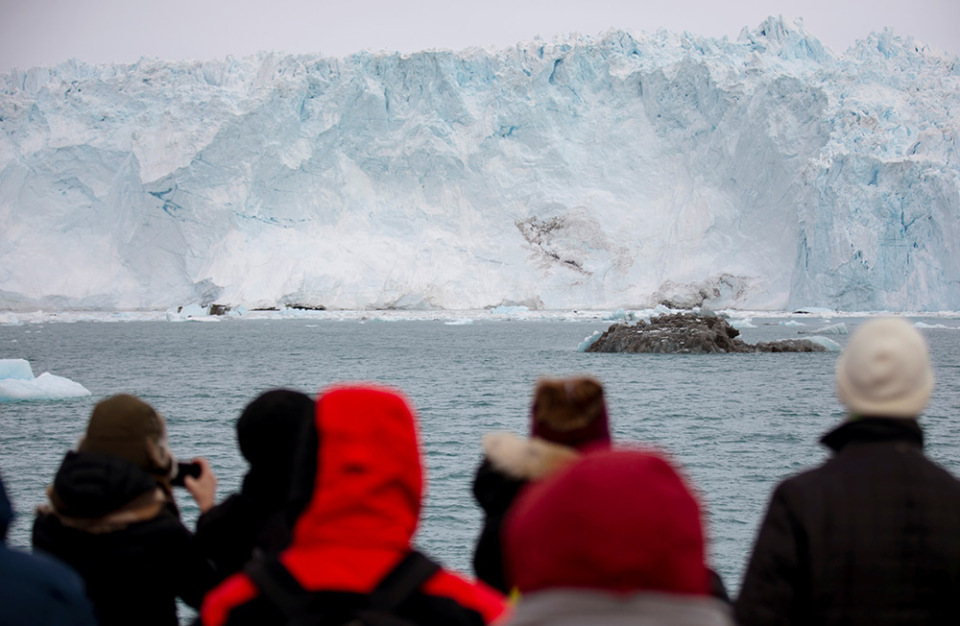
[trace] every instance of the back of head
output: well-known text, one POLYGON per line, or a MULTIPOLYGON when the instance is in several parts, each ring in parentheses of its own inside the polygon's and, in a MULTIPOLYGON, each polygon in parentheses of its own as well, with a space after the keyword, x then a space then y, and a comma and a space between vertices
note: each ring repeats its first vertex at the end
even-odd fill
POLYGON ((336 385, 322 392, 317 400, 314 418, 298 449, 288 507, 293 529, 293 546, 328 542, 373 547, 407 548, 418 524, 424 482, 421 465, 419 440, 415 412, 400 391, 373 384, 336 385))
POLYGON ((555 443, 580 448, 596 445, 609 445, 611 440, 603 388, 599 382, 589 377, 575 377, 563 379, 540 379, 535 389, 532 410, 531 435, 555 443))
POLYGON ((119 394, 101 401, 94 407, 84 436, 78 446, 78 451, 97 453, 126 460, 155 475, 162 476, 170 475, 174 468, 174 459, 167 442, 164 421, 153 407, 134 396, 126 394, 119 394))
POLYGON ((246 494, 259 500, 275 502, 277 506, 284 506, 292 472, 295 452, 314 415, 315 402, 303 393, 286 389, 275 389, 263 393, 247 405, 237 421, 236 427, 238 443, 241 453, 251 466, 244 479, 243 490, 246 494))
POLYGON ((635 450, 606 450, 592 452, 550 478, 531 485, 509 511, 504 530, 504 553, 508 580, 523 593, 562 587, 606 590, 613 592, 655 591, 682 594, 706 595, 708 574, 704 558, 703 535, 699 506, 687 486, 668 461, 657 453, 635 450))
POLYGON ((855 331, 837 362, 836 371, 836 393, 851 415, 902 418, 915 418, 923 411, 932 393, 934 378, 926 342, 913 325, 899 318, 886 318, 868 321, 855 331))

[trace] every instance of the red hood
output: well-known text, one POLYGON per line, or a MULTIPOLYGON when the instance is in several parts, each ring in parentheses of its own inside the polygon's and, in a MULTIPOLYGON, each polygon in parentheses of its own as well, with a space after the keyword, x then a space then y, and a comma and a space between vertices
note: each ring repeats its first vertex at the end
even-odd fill
POLYGON ((417 528, 424 485, 416 420, 412 408, 402 394, 391 389, 366 385, 334 387, 321 393, 316 405, 315 426, 319 435, 316 474, 310 500, 294 525, 291 545, 282 558, 291 570, 303 575, 303 582, 308 586, 328 584, 329 580, 314 579, 315 566, 307 566, 308 561, 315 563, 318 550, 343 563, 343 557, 354 564, 354 577, 344 572, 332 572, 330 577, 346 583, 348 587, 365 587, 391 567, 408 548, 417 528))

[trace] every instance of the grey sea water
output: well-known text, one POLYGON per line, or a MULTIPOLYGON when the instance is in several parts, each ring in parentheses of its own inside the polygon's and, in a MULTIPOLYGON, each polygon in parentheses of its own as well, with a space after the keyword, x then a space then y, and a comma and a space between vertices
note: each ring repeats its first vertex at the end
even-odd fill
MULTIPOLYGON (((527 433, 530 394, 537 377, 587 373, 604 382, 616 440, 667 450, 701 496, 708 527, 712 563, 735 593, 771 489, 782 478, 826 457, 816 440, 843 417, 833 393, 833 370, 838 354, 638 355, 585 354, 576 350, 583 338, 611 324, 603 321, 480 321, 462 325, 438 321, 226 320, 222 323, 90 322, 0 326, 0 358, 27 358, 37 374, 45 371, 77 381, 92 391, 92 398, 0 404, 0 470, 18 513, 8 543, 26 549, 32 516, 65 451, 76 443, 96 400, 118 392, 137 393, 166 416, 173 450, 180 457, 206 456, 218 476, 220 499, 236 489, 246 468, 235 443, 234 422, 245 404, 266 389, 285 385, 312 394, 329 384, 345 381, 377 381, 398 387, 408 395, 419 415, 428 471, 428 495, 417 543, 448 566, 470 573, 470 556, 481 518, 471 494, 472 475, 481 457, 482 434, 499 430, 527 433)), ((926 321, 945 328, 922 328, 931 348, 937 379, 933 400, 923 418, 929 456, 960 475, 960 319, 926 321)), ((824 326, 823 319, 805 318, 803 327, 780 325, 781 319, 759 319, 741 332, 747 342, 793 337, 824 326)), ((185 491, 178 500, 191 528, 197 513, 185 491)), ((863 319, 842 319, 851 332, 863 319)), ((847 335, 830 336, 843 345, 847 335)))

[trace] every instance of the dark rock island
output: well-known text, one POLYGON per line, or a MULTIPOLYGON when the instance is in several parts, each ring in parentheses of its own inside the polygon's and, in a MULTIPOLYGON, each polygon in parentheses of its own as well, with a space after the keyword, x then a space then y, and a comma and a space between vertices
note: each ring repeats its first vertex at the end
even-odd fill
POLYGON ((584 351, 589 352, 616 353, 685 353, 694 354, 717 353, 795 352, 819 352, 827 350, 824 346, 806 339, 794 339, 748 344, 738 337, 740 333, 725 318, 687 313, 676 313, 653 318, 648 322, 641 320, 634 323, 619 323, 613 325, 584 351))

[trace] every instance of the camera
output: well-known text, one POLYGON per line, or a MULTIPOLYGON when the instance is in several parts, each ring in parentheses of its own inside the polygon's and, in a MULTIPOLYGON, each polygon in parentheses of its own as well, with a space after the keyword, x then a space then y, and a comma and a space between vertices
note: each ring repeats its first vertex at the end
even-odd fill
POLYGON ((197 479, 200 476, 202 469, 199 463, 181 463, 183 462, 177 464, 177 472, 171 480, 171 485, 180 487, 184 487, 184 479, 187 475, 197 479))

